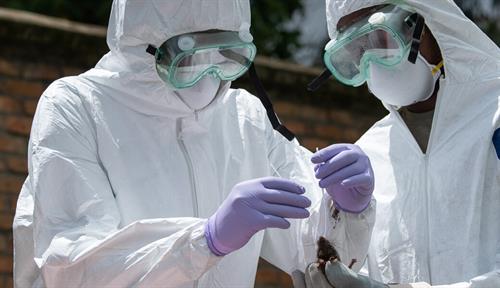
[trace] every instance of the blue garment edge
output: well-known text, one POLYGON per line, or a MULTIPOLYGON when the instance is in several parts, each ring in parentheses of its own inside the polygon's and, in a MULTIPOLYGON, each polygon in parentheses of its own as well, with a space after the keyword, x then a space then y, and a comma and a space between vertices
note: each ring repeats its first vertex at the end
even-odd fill
POLYGON ((499 128, 494 132, 492 141, 495 148, 498 159, 500 160, 500 128, 499 128))

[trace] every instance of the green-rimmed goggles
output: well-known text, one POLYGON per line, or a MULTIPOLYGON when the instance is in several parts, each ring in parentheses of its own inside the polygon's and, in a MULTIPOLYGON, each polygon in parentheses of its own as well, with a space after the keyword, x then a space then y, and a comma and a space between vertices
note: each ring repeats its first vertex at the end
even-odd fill
POLYGON ((155 56, 157 71, 162 80, 170 84, 175 88, 180 89, 190 87, 194 85, 204 76, 208 74, 213 74, 225 81, 232 81, 243 75, 248 69, 254 60, 256 53, 256 46, 252 43, 253 39, 249 32, 215 31, 207 31, 203 32, 189 33, 173 37, 164 42, 159 48, 155 48, 150 45, 147 51, 155 56))
POLYGON ((411 12, 399 6, 391 5, 384 5, 374 8, 373 12, 338 31, 338 36, 327 44, 325 48, 324 61, 328 69, 338 80, 347 85, 356 87, 362 85, 368 79, 368 66, 372 62, 388 67, 395 66, 405 59, 414 63, 418 54, 420 39, 424 25, 423 18, 415 12, 411 12))

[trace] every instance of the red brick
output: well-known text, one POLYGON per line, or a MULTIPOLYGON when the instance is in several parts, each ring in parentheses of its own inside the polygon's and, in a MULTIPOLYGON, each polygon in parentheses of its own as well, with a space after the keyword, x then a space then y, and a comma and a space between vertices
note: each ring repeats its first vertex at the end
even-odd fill
POLYGON ((271 287, 292 287, 292 282, 290 277, 285 273, 269 263, 261 259, 259 262, 256 278, 256 287, 260 286, 271 287))
POLYGON ((20 101, 17 100, 10 97, 4 96, 0 96, 0 112, 15 113, 17 113, 21 111, 22 107, 20 101))
POLYGON ((11 274, 7 276, 7 280, 5 286, 7 288, 12 288, 14 287, 13 282, 13 275, 11 274))
POLYGON ((27 173, 27 160, 25 156, 11 156, 6 159, 8 169, 12 172, 19 173, 27 173))
POLYGON ((8 252, 13 252, 8 250, 10 246, 8 243, 10 241, 8 236, 7 233, 1 232, 0 233, 0 254, 8 254, 8 252))
POLYGON ((332 123, 350 126, 353 124, 353 116, 350 112, 346 111, 338 110, 331 110, 329 113, 329 118, 332 123))
POLYGON ((0 87, 3 87, 4 92, 8 94, 19 96, 25 96, 29 97, 38 98, 42 93, 45 90, 46 86, 41 83, 37 82, 32 82, 21 80, 7 79, 9 80, 4 80, 0 82, 0 87))
POLYGON ((7 239, 8 239, 7 246, 7 250, 11 252, 9 253, 13 253, 13 235, 12 230, 9 230, 7 239))
POLYGON ((18 195, 14 194, 10 194, 10 203, 9 207, 11 212, 15 212, 17 205, 18 195))
POLYGON ((279 279, 280 287, 293 287, 293 283, 292 279, 287 273, 280 271, 278 272, 280 277, 279 279))
POLYGON ((7 166, 5 162, 1 159, 0 160, 0 173, 7 171, 7 166))
POLYGON ((302 122, 291 120, 288 121, 284 121, 283 124, 294 133, 300 135, 302 135, 306 133, 308 129, 305 123, 306 122, 302 122))
POLYGON ((10 230, 12 227, 12 225, 14 214, 13 214, 9 212, 3 212, 1 213, 0 214, 0 230, 10 230))
POLYGON ((0 274, 0 287, 8 287, 6 286, 7 282, 7 278, 9 274, 0 274))
MULTIPOLYGON (((12 236, 12 230, 10 230, 6 233, 4 232, 0 232, 3 236, 4 234, 6 239, 7 239, 6 244, 7 246, 4 254, 11 255, 13 254, 14 250, 14 239, 12 236)), ((12 213, 13 216, 16 213, 12 213)))
POLYGON ((12 273, 13 271, 13 259, 12 255, 0 255, 0 273, 12 273))
POLYGON ((259 268, 256 275, 256 286, 259 285, 267 285, 278 284, 279 280, 279 275, 275 269, 266 267, 264 268, 259 268))
POLYGON ((10 212, 11 210, 11 194, 5 193, 0 193, 0 212, 10 212))
POLYGON ((315 133, 315 136, 319 136, 319 137, 334 141, 337 139, 341 138, 342 133, 341 128, 340 128, 335 125, 315 125, 314 129, 315 133))
POLYGON ((303 138, 301 142, 302 145, 311 151, 315 151, 317 146, 319 150, 320 149, 324 148, 331 144, 332 144, 325 140, 316 138, 303 138))
POLYGON ((38 101, 36 100, 27 100, 23 102, 24 111, 25 113, 30 116, 34 116, 37 107, 38 101))
POLYGON ((300 115, 300 108, 299 106, 289 102, 281 101, 274 101, 273 105, 277 114, 277 115, 281 116, 296 117, 300 115))
POLYGON ((0 255, 12 255, 13 253, 13 239, 11 230, 7 231, 0 231, 0 255))
POLYGON ((11 62, 5 59, 1 58, 0 59, 0 74, 10 76, 18 76, 20 73, 18 66, 11 62))
POLYGON ((346 142, 353 143, 357 141, 362 135, 362 133, 356 130, 350 129, 344 131, 344 141, 346 142))
POLYGON ((25 67, 23 72, 22 74, 23 78, 29 79, 40 80, 52 80, 52 81, 57 79, 60 78, 61 74, 59 70, 59 69, 54 66, 47 65, 41 64, 32 64, 34 65, 29 65, 25 67))
POLYGON ((26 178, 21 176, 5 175, 0 175, 0 193, 4 192, 5 193, 9 193, 16 194, 20 191, 22 186, 25 179, 26 178))
POLYGON ((6 124, 6 130, 11 133, 20 135, 27 136, 30 134, 32 119, 31 117, 14 116, 10 116, 6 118, 5 126, 6 124))
POLYGON ((13 137, 4 135, 0 135, 0 153, 3 152, 17 153, 21 154, 25 154, 27 150, 27 139, 18 137, 13 137))
POLYGON ((315 121, 327 121, 329 118, 329 113, 328 115, 329 110, 316 108, 315 107, 307 106, 301 106, 300 110, 300 114, 303 118, 308 119, 315 121))
POLYGON ((63 67, 62 76, 75 76, 80 74, 84 72, 85 72, 85 70, 80 68, 74 67, 63 67))

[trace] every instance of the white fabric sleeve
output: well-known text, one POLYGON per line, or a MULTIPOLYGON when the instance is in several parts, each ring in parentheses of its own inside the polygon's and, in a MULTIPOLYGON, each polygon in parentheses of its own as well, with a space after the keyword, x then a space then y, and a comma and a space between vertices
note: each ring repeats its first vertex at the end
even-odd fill
POLYGON ((272 144, 269 157, 275 176, 291 179, 303 185, 306 189, 306 196, 311 199, 312 204, 309 210, 311 214, 309 218, 301 220, 289 220, 292 225, 288 230, 274 229, 267 229, 265 233, 261 256, 271 263, 289 274, 296 270, 304 271, 308 264, 316 260, 316 242, 320 236, 326 236, 337 249, 343 261, 349 263, 351 259, 357 259, 358 263, 353 268, 358 271, 366 257, 375 219, 375 207, 373 202, 362 214, 339 213, 339 220, 332 219, 328 204, 330 197, 319 188, 317 180, 314 175, 314 166, 310 160, 312 153, 299 145, 297 141, 288 141, 273 129, 268 138, 268 142, 272 144))
POLYGON ((50 97, 46 95, 41 98, 34 121, 31 135, 29 165, 30 188, 34 201, 34 256, 36 264, 40 268, 45 286, 50 287, 137 287, 166 286, 179 286, 197 279, 221 258, 212 254, 208 248, 204 236, 205 219, 187 218, 145 219, 121 227, 121 216, 108 178, 97 157, 97 147, 94 136, 92 117, 85 112, 80 99, 50 97))

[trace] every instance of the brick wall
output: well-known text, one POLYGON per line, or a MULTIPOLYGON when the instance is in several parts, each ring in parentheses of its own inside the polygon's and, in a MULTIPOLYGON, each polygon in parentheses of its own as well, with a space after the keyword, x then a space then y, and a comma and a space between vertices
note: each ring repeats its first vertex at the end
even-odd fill
MULTIPOLYGON (((75 75, 93 66, 96 62, 107 50, 104 37, 92 36, 46 28, 31 24, 0 19, 0 287, 12 287, 12 234, 11 227, 18 194, 27 173, 27 161, 26 150, 31 123, 39 97, 44 89, 54 80, 64 76, 75 75)), ((331 81, 315 94, 308 93, 305 89, 307 83, 318 73, 317 69, 310 69, 261 57, 257 62, 257 69, 267 90, 272 96, 275 108, 282 121, 293 131, 307 148, 312 149, 324 147, 333 142, 353 142, 380 117, 385 113, 382 107, 363 90, 350 89, 331 81)), ((261 261, 256 281, 256 287, 291 287, 290 278, 267 262, 261 261)), ((248 77, 243 77, 232 86, 253 89, 248 77)))

